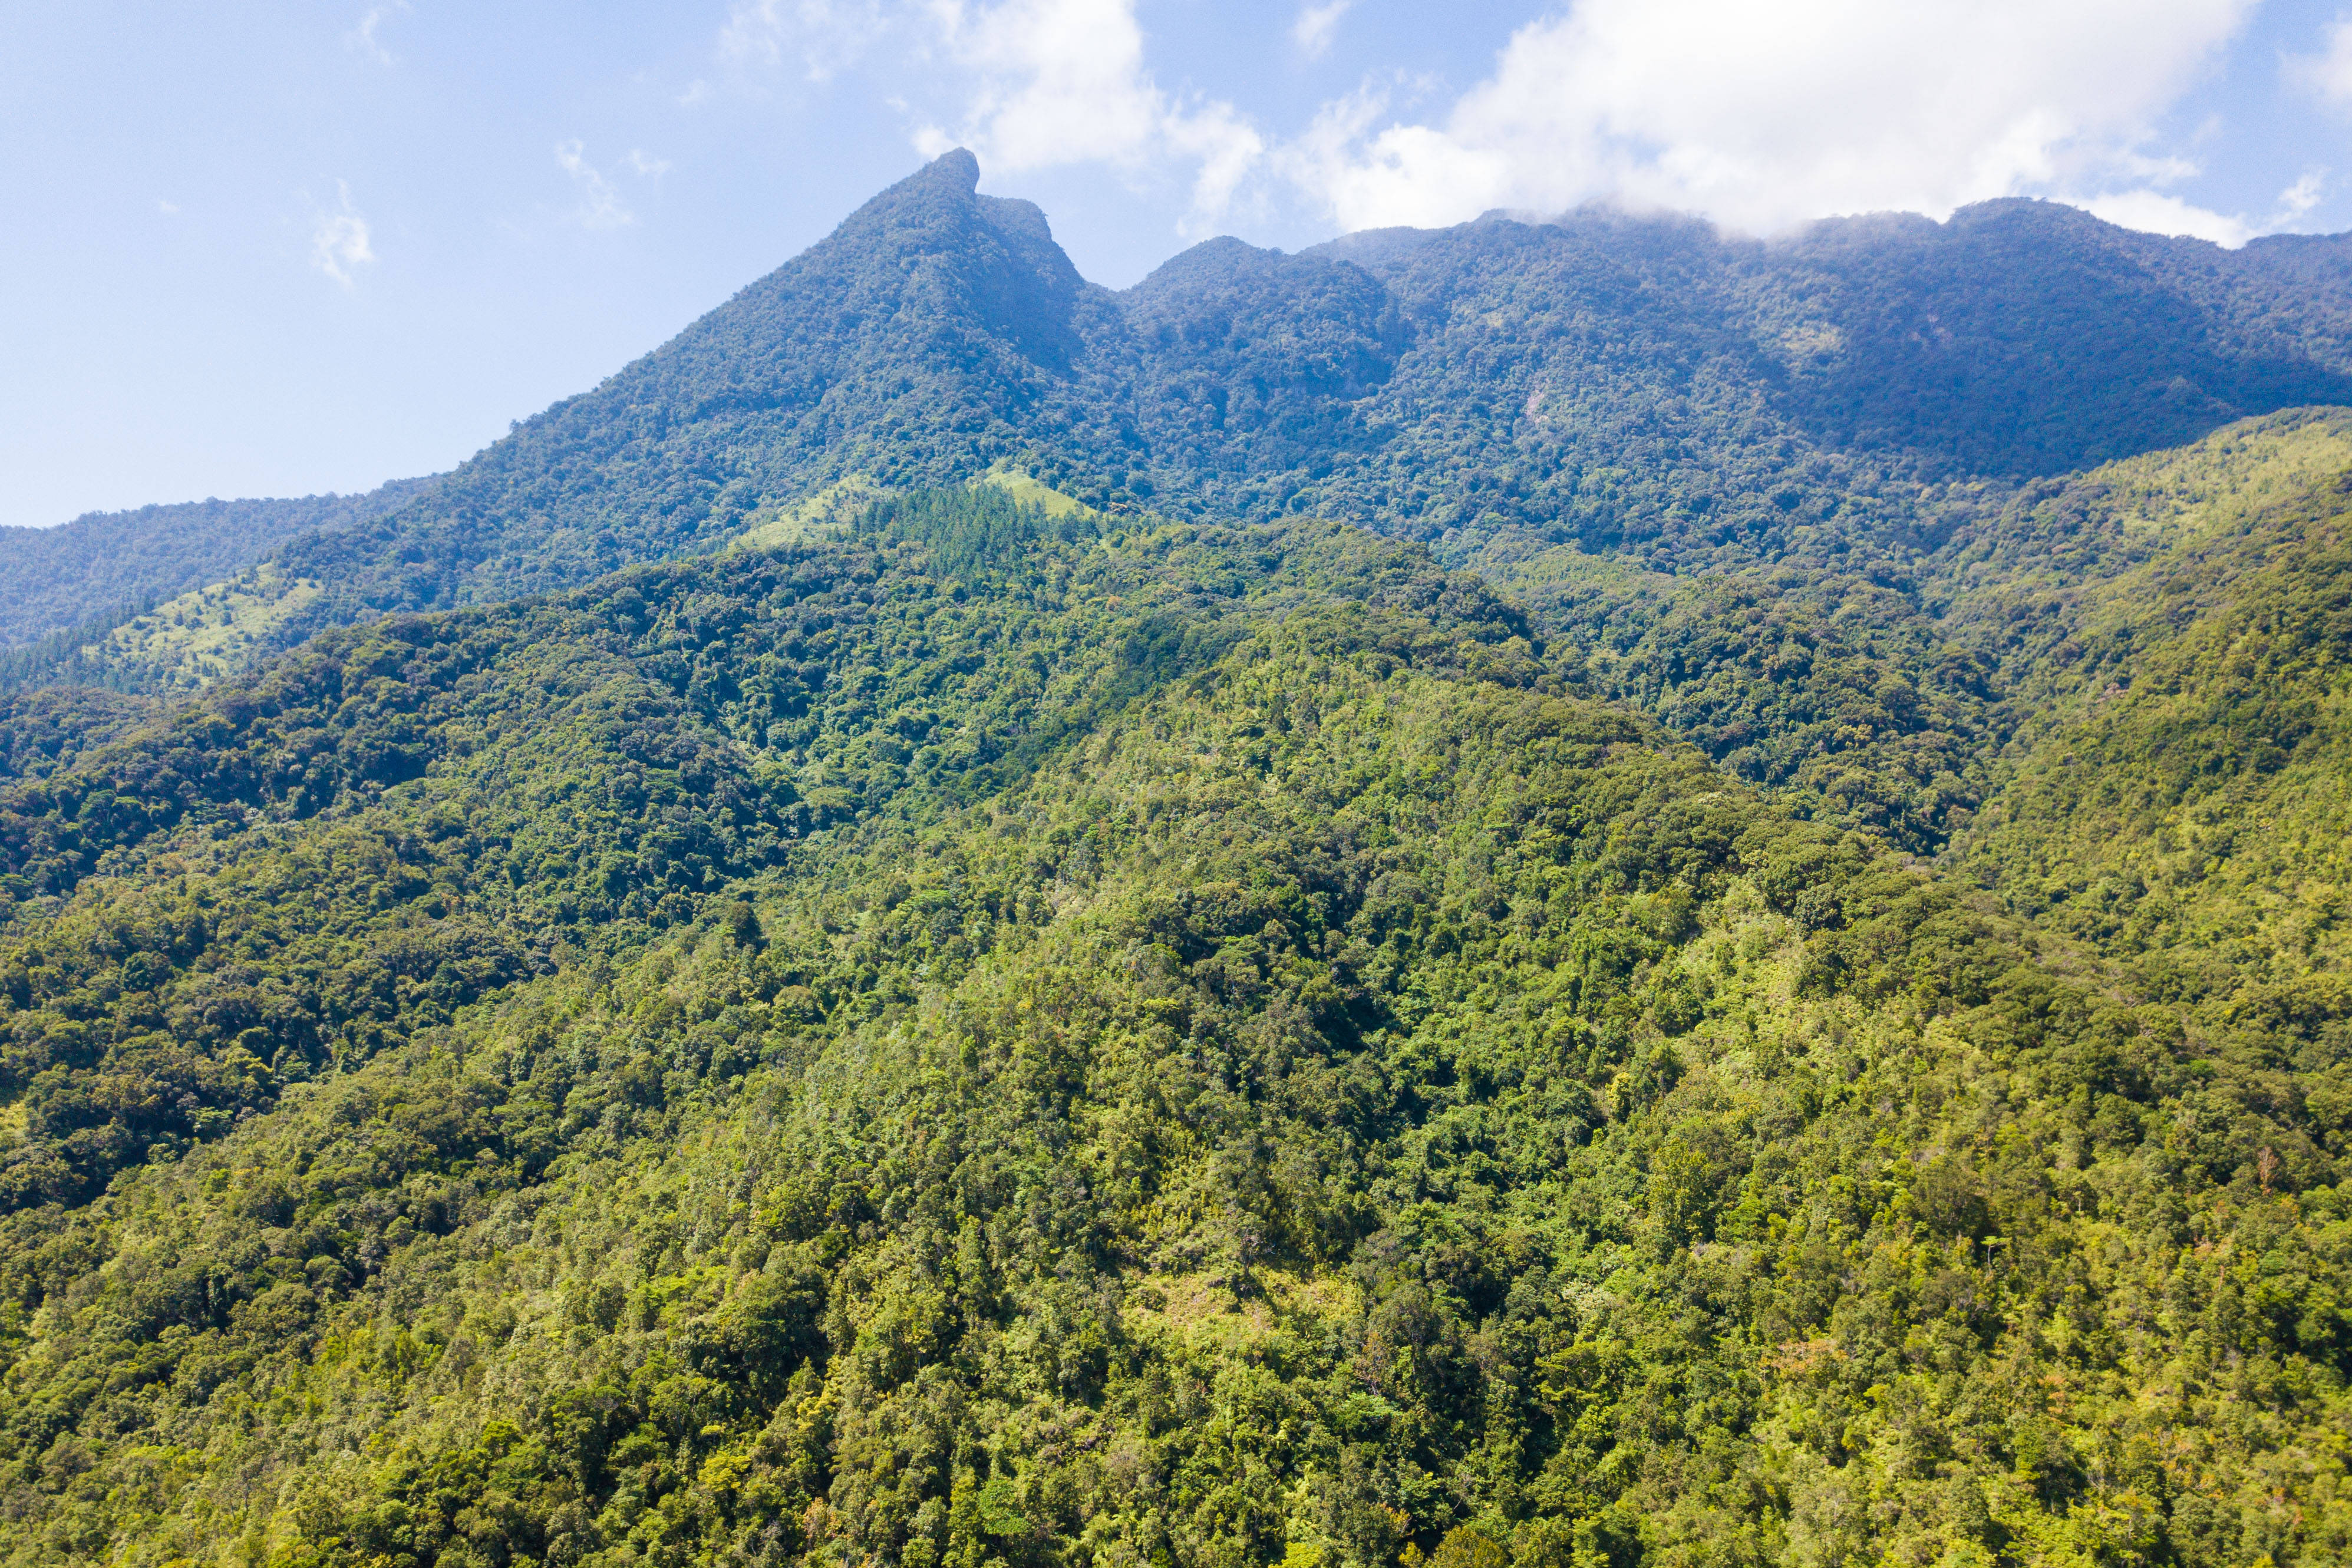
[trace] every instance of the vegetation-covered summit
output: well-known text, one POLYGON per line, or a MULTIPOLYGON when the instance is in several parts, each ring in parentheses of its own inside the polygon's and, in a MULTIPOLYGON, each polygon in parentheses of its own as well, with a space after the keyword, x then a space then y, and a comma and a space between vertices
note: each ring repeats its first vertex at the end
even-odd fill
MULTIPOLYGON (((887 488, 951 483, 1011 462, 1097 506, 1205 519, 1320 515, 1439 544, 1449 559, 1516 531, 1681 572, 1784 559, 1910 559, 2029 481, 2189 441, 2240 417, 2301 404, 2352 402, 2352 268, 2343 239, 2264 238, 2237 251, 2126 232, 2053 204, 1996 203, 1940 224, 1884 217, 1822 224, 1792 241, 1750 242, 1689 221, 1585 211, 1538 223, 1494 216, 1444 231, 1360 234, 1295 256, 1215 239, 1117 294, 1080 279, 1034 205, 977 193, 978 164, 957 152, 878 195, 832 235, 592 391, 557 404, 380 517, 278 545, 267 577, 253 575, 260 539, 209 585, 245 597, 241 639, 178 636, 203 605, 166 603, 137 629, 14 677, 92 679, 133 689, 188 687, 291 645, 321 627, 575 586, 618 567, 715 548, 846 478, 887 488)), ((105 606, 188 586, 110 589, 105 606)))

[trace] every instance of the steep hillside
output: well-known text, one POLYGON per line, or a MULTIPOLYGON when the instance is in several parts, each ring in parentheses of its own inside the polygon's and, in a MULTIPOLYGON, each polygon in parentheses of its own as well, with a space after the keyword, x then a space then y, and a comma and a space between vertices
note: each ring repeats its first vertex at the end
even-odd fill
POLYGON ((2260 1057, 1973 890, 1738 781, 1632 710, 1582 697, 1588 654, 1416 550, 1320 523, 1244 529, 1028 509, 988 488, 923 494, 856 514, 847 536, 639 569, 560 598, 345 630, 0 797, 12 915, 0 953, 9 1204, 0 1232, 0 1551, 11 1562, 502 1564, 735 1562, 1041 1567, 1075 1561, 1554 1568, 1655 1563, 2320 1560, 2347 1551, 2344 1116, 2322 1062, 2260 1057))
POLYGON ((280 549, 261 633, 230 655, 148 625, 83 660, 75 675, 133 686, 185 685, 373 613, 482 602, 576 584, 620 566, 711 549, 852 475, 884 487, 948 482, 1014 462, 1089 503, 1193 517, 1324 514, 1465 553, 1515 530, 1679 572, 1777 561, 1898 571, 2029 480, 2189 440, 2241 416, 2302 403, 2352 402, 2352 274, 2345 239, 2260 242, 2239 252, 2126 233, 2061 206, 2017 202, 1966 210, 1948 224, 1882 218, 1828 224, 1790 243, 1747 242, 1687 221, 1584 212, 1543 224, 1493 218, 1444 231, 1359 235, 1295 257, 1212 240, 1118 295, 1080 280, 1034 205, 976 194, 977 163, 958 152, 875 198, 830 236, 593 391, 555 405, 386 517, 280 549))
MULTIPOLYGON (((302 945, 322 922, 352 921, 401 946, 417 900, 510 957, 515 941, 587 942, 621 915, 660 926, 693 916, 706 891, 786 860, 796 839, 882 810, 911 787, 926 800, 984 795, 1149 682, 1209 655, 1227 610, 1271 614, 1340 593, 1478 615, 1509 659, 1524 659, 1523 626, 1473 580, 1449 581, 1410 555, 1319 523, 1296 537, 1179 530, 1108 555, 1055 542, 1092 525, 1024 509, 992 487, 892 507, 889 533, 779 552, 744 552, 610 582, 583 595, 339 632, 271 672, 5 790, 0 810, 0 913, 41 924, 90 878, 115 878, 228 839, 228 875, 271 949, 302 945), (451 818, 415 780, 445 775, 467 803, 451 818), (1003 584, 999 555, 1050 560, 1003 584), (889 566, 906 553, 941 563, 937 578, 889 566)), ((217 1027, 178 1017, 175 996, 128 1053, 91 1053, 71 1001, 59 1030, 19 1032, 8 1059, 9 1092, 53 1134, 15 1151, 7 1167, 17 1197, 86 1198, 124 1161, 259 1103, 247 1091, 367 1054, 399 986, 373 969, 356 993, 314 971, 289 991, 241 983, 217 1027), (265 1071, 253 1083, 205 1077, 190 1042, 229 1051, 248 1030, 265 1071)), ((165 924, 217 952, 205 892, 165 924)), ((358 961, 348 930, 304 963, 358 961)))
POLYGON ((792 499, 856 470, 890 485, 968 475, 1014 446, 1083 350, 1083 326, 1107 296, 1082 284, 1034 206, 975 195, 977 164, 961 152, 943 160, 871 201, 830 236, 590 392, 557 404, 453 473, 427 502, 369 528, 298 545, 280 557, 288 575, 327 583, 337 613, 488 601, 580 582, 618 566, 713 547, 740 529, 761 504, 792 499))
POLYGON ((1969 608, 2006 632, 2031 714, 2001 769, 2009 780, 1954 849, 1964 865, 2045 926, 2073 933, 2125 963, 2141 987, 2190 1007, 2207 1036, 2274 1061, 2331 1065, 2352 1046, 2352 955, 2343 928, 2345 888, 2352 885, 2352 421, 2340 417, 2217 440, 2166 461, 2121 465, 2100 476, 2105 509, 2093 511, 2081 544, 2121 569, 2007 594, 1969 608))
MULTIPOLYGON (((2017 774, 2032 747, 2096 704, 2135 652, 2151 655, 2192 619, 2242 591, 2259 597, 2317 588, 2334 571, 2327 552, 2344 476, 2352 473, 2352 413, 2327 409, 2292 411, 2231 425, 2194 444, 2023 487, 1999 509, 1985 508, 1900 567, 1879 559, 1824 566, 1791 557, 1770 565, 1677 575, 1514 529, 1478 547, 1465 563, 1525 601, 1557 662, 1585 691, 1643 710, 1744 780, 1782 791, 1797 808, 1871 831, 1916 853, 1938 854, 2017 774)), ((2332 654, 2318 647, 2292 653, 2295 679, 2327 680, 2332 654)))
POLYGON ((1525 597, 1555 664, 1577 686, 1645 712, 1706 750, 1728 772, 1775 789, 1794 810, 1870 830, 1996 892, 2015 913, 2116 964, 2133 991, 2174 1005, 2204 1050, 2268 1072, 2292 1062, 2313 1076, 2295 1088, 2275 1079, 2263 1093, 2328 1095, 2352 1036, 2352 987, 2341 919, 2352 831, 2352 752, 2347 752, 2347 516, 2352 516, 2352 415, 2308 410, 2233 425, 2189 447, 2121 462, 2025 492, 2004 510, 1961 529, 1904 582, 1792 568, 1675 579, 1570 549, 1489 548, 1475 564, 1525 597))
POLYGON ((94 751, 160 716, 163 705, 159 699, 132 696, 101 688, 47 686, 0 694, 0 782, 39 777, 68 768, 85 751, 94 751))
POLYGON ((1309 254, 1353 259, 1384 280, 1413 334, 1412 348, 1362 417, 1396 434, 1368 464, 1335 475, 1316 492, 1324 508, 1423 538, 1515 524, 1682 568, 1749 557, 1899 550, 1942 512, 1911 483, 2053 475, 2190 440, 2241 415, 2297 403, 2352 402, 2352 302, 2341 239, 2313 255, 2263 241, 2241 252, 2122 232, 2071 209, 2032 202, 1966 208, 1946 224, 1884 217, 1824 223, 1788 243, 1741 242, 1694 223, 1582 213, 1540 225, 1492 218, 1454 230, 1355 235, 1309 254))

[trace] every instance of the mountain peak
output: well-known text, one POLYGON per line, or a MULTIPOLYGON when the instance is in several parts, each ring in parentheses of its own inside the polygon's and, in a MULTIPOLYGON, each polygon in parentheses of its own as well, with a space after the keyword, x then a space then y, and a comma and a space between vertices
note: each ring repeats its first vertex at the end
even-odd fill
MULTIPOLYGON (((979 192, 981 161, 958 147, 879 190, 828 235, 593 391, 551 407, 404 504, 282 546, 284 580, 326 584, 270 628, 267 648, 367 612, 504 598, 579 583, 618 566, 717 547, 769 509, 856 474, 884 486, 952 483, 1003 460, 1047 465, 1094 497, 1260 516, 1310 508, 1413 538, 1509 528, 1672 560, 1777 553, 1800 521, 1853 517, 1857 488, 1875 497, 1866 534, 1904 538, 1927 500, 1906 475, 2015 481, 2182 442, 2247 413, 2352 399, 2352 262, 2340 240, 2231 252, 2123 231, 2053 204, 1988 203, 1942 224, 1894 214, 1829 221, 1780 243, 1738 239, 1693 218, 1591 206, 1535 225, 1507 221, 1356 234, 1288 256, 1223 235, 1192 247, 1120 294, 1085 282, 1034 204, 979 192), (1822 457, 1878 476, 1874 488, 1832 479, 1822 457), (1694 455, 1687 467, 1659 467, 1642 455, 1666 448, 1694 455)), ((134 615, 152 579, 136 578, 110 601, 134 615)))
POLYGON ((966 196, 976 193, 981 170, 977 157, 966 148, 958 147, 938 157, 909 178, 908 184, 916 182, 935 183, 943 188, 959 187, 966 196))

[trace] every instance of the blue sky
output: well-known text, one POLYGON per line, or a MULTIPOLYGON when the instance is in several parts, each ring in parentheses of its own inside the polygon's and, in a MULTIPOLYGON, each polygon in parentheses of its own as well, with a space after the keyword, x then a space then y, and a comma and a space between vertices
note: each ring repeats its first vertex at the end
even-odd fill
POLYGON ((13 0, 0 25, 0 523, 39 525, 151 501, 354 489, 451 465, 552 399, 586 388, 808 244, 931 151, 968 143, 982 157, 984 190, 1038 200, 1083 273, 1122 287, 1186 245, 1222 232, 1289 248, 1377 223, 1451 223, 1494 206, 1544 212, 1598 198, 1699 211, 1738 229, 1769 233, 1831 213, 1899 207, 1933 213, 2001 193, 2069 199, 2131 225, 2239 243, 2263 231, 2352 229, 2352 5, 2282 0, 1577 0, 1554 5, 1309 0, 1286 7, 1217 0, 717 0, 664 5, 367 0, 205 7, 13 0))

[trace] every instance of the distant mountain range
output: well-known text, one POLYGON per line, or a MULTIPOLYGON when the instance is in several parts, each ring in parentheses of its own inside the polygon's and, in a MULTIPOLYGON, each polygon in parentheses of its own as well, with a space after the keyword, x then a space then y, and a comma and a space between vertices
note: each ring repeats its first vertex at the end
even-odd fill
POLYGON ((0 647, 16 647, 78 631, 90 637, 187 590, 236 576, 289 538, 331 530, 387 512, 415 497, 431 480, 395 481, 363 495, 164 504, 110 514, 91 513, 59 527, 0 528, 0 647))

